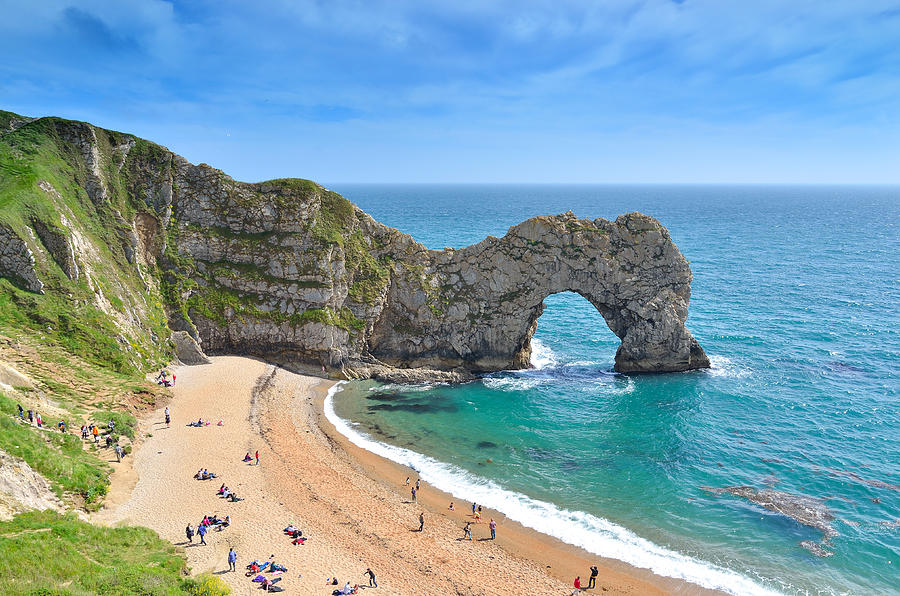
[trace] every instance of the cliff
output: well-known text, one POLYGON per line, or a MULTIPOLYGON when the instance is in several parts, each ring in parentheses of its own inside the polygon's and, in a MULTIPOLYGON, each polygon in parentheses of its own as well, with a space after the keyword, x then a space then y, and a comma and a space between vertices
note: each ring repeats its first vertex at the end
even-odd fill
POLYGON ((123 349, 123 367, 141 367, 177 348, 187 357, 202 362, 202 352, 249 354, 296 369, 324 366, 336 376, 418 379, 425 368, 429 377, 457 381, 478 372, 528 367, 530 340, 548 294, 575 291, 593 303, 622 342, 614 366, 621 372, 681 371, 709 366, 708 359, 684 325, 689 310, 691 268, 658 220, 632 212, 613 221, 577 219, 572 213, 534 218, 511 228, 507 234, 460 250, 431 251, 398 231, 377 222, 340 195, 308 180, 283 179, 251 184, 239 182, 205 164, 196 165, 158 145, 121 133, 56 118, 29 119, 0 111, 0 275, 6 278, 1 287, 20 312, 5 318, 25 327, 73 335, 90 342, 123 349))

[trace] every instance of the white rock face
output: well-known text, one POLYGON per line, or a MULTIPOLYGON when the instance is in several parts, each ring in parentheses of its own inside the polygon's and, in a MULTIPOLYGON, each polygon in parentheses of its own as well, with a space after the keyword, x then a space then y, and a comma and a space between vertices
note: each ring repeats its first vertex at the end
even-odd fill
POLYGON ((50 509, 61 512, 64 508, 45 478, 33 470, 27 463, 0 450, 0 520, 10 520, 15 514, 32 509, 43 510, 50 509))

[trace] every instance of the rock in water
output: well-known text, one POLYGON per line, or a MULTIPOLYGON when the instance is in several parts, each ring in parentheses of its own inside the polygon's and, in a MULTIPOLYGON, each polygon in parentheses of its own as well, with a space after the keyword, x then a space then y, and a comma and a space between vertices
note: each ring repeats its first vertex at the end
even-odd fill
POLYGON ((799 523, 823 532, 823 540, 821 544, 810 541, 801 541, 801 546, 818 556, 831 556, 833 553, 824 549, 822 545, 826 545, 839 533, 831 526, 834 516, 822 500, 804 495, 799 495, 771 489, 758 490, 749 486, 728 486, 720 488, 702 487, 702 489, 714 494, 726 493, 746 499, 769 510, 791 518, 799 523))

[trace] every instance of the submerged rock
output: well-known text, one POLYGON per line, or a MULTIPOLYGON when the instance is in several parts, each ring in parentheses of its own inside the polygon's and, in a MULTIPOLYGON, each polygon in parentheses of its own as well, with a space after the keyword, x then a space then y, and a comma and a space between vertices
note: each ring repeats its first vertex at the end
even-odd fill
POLYGON ((823 533, 823 540, 821 544, 809 541, 802 541, 800 545, 818 556, 830 556, 834 553, 825 550, 822 545, 828 545, 833 537, 838 536, 838 532, 832 527, 831 523, 835 518, 823 500, 814 497, 789 493, 772 489, 765 489, 759 490, 749 486, 727 486, 722 488, 700 487, 706 491, 716 495, 725 493, 744 498, 766 509, 790 518, 801 524, 818 530, 823 533))

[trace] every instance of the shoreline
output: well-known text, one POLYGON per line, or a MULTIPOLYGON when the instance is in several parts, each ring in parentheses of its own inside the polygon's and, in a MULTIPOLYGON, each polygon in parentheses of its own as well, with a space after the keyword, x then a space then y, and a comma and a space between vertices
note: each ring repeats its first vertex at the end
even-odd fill
POLYGON ((257 594, 259 585, 243 575, 249 560, 274 560, 288 568, 278 583, 287 593, 330 595, 335 586, 325 586, 325 578, 334 577, 367 588, 363 574, 368 566, 377 574, 378 594, 571 594, 574 577, 579 574, 586 586, 592 563, 600 568, 595 594, 716 594, 689 582, 662 577, 614 560, 604 559, 508 520, 493 510, 484 510, 482 524, 472 524, 473 541, 460 541, 465 513, 463 502, 453 513, 445 510, 451 497, 423 483, 420 502, 411 504, 404 483, 408 469, 352 444, 324 417, 323 402, 334 381, 294 373, 253 358, 214 357, 209 365, 175 367, 179 383, 173 389, 171 426, 163 424, 162 407, 140 418, 140 447, 113 477, 113 490, 119 494, 91 519, 109 525, 128 523, 150 527, 184 553, 192 575, 209 572, 224 580, 236 594, 257 594), (207 533, 207 547, 186 541, 184 527, 196 523, 206 514, 231 515, 232 523, 226 530, 207 533), (307 543, 294 546, 282 530, 292 522, 302 529, 307 543), (240 502, 228 503, 215 494, 223 482, 242 497, 240 502), (226 558, 230 546, 238 552, 238 573, 228 572, 226 558), (205 482, 192 479, 199 467, 217 472, 217 479, 205 482), (497 540, 478 540, 489 536, 487 521, 493 516, 498 521, 497 540), (242 463, 244 453, 260 453, 260 465, 242 463), (418 532, 418 512, 425 511, 425 532, 418 532), (199 428, 187 425, 201 417, 213 424, 199 428))
MULTIPOLYGON (((582 548, 526 526, 496 510, 484 507, 481 522, 475 524, 468 508, 472 501, 464 501, 423 481, 422 490, 417 496, 417 502, 434 515, 439 515, 453 522, 460 528, 459 536, 466 521, 472 521, 472 535, 475 542, 489 540, 488 522, 492 517, 498 524, 496 544, 510 553, 529 560, 545 569, 547 574, 571 586, 575 576, 581 576, 583 585, 587 585, 591 565, 596 565, 599 570, 595 592, 607 592, 617 594, 665 594, 714 596, 725 594, 685 580, 663 576, 616 559, 596 555, 582 548), (452 512, 447 509, 450 501, 457 505, 452 512)), ((408 475, 413 483, 419 474, 413 468, 396 462, 357 445, 335 427, 325 414, 324 405, 329 390, 339 383, 324 380, 314 388, 316 420, 318 427, 352 459, 368 477, 389 487, 402 499, 410 490, 404 483, 408 475)))

